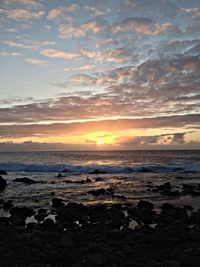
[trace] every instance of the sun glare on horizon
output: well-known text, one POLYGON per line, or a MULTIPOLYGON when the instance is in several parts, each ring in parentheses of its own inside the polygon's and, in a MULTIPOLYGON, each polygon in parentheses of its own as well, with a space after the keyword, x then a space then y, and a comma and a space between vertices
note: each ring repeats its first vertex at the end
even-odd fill
POLYGON ((97 145, 100 146, 105 144, 103 139, 98 139, 96 142, 97 145))

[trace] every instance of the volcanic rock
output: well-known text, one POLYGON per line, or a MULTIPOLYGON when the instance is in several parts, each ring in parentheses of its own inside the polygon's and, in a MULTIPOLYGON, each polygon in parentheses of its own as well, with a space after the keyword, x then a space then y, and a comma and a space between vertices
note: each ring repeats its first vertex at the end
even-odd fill
POLYGON ((28 185, 32 184, 37 183, 37 182, 29 178, 25 177, 21 178, 17 178, 13 180, 16 182, 20 182, 28 185))
POLYGON ((5 179, 3 179, 0 175, 0 190, 4 190, 7 185, 7 183, 5 179))

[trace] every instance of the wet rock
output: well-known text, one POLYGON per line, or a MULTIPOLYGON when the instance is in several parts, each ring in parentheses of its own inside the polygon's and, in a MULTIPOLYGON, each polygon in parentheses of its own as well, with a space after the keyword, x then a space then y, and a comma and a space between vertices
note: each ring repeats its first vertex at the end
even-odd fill
POLYGON ((189 211, 193 210, 193 207, 190 205, 184 205, 184 208, 189 211))
POLYGON ((7 185, 7 183, 5 179, 3 179, 0 175, 0 190, 4 190, 7 185))
POLYGON ((60 206, 63 206, 64 204, 62 199, 57 198, 53 198, 52 201, 52 206, 56 208, 60 206))
POLYGON ((111 188, 106 189, 102 188, 96 190, 92 190, 87 193, 94 195, 92 196, 110 195, 112 196, 114 194, 114 190, 111 188))
POLYGON ((44 208, 40 208, 38 211, 38 214, 46 214, 48 210, 44 208))
POLYGON ((7 175, 7 172, 4 170, 0 170, 0 175, 7 175))
POLYGON ((200 184, 183 184, 183 190, 182 194, 185 195, 190 195, 194 197, 196 196, 200 196, 200 184))
POLYGON ((158 190, 171 190, 172 188, 171 183, 169 182, 167 182, 163 184, 158 186, 157 187, 158 190))
POLYGON ((69 236, 68 234, 63 234, 61 239, 60 246, 63 247, 72 248, 74 246, 74 242, 73 241, 69 236))
POLYGON ((47 216, 47 214, 43 213, 44 214, 41 213, 34 216, 34 217, 38 222, 42 222, 47 216))
POLYGON ((98 267, 105 266, 107 262, 105 257, 102 255, 97 253, 93 253, 88 255, 87 255, 86 259, 86 263, 88 267, 92 267, 96 266, 98 267))
POLYGON ((25 221, 27 217, 30 217, 36 213, 31 209, 26 207, 15 207, 11 209, 10 210, 11 217, 10 218, 12 222, 13 223, 19 225, 25 225, 25 221))
POLYGON ((46 265, 39 263, 33 263, 31 264, 30 264, 26 267, 44 267, 46 265))
POLYGON ((70 180, 65 180, 66 185, 67 184, 69 184, 74 183, 70 180))
POLYGON ((44 220, 42 224, 42 226, 45 227, 43 228, 48 230, 49 229, 54 229, 55 228, 55 224, 53 220, 49 218, 48 218, 44 220))
POLYGON ((169 262, 168 266, 171 267, 181 267, 181 263, 178 261, 173 260, 169 262))
POLYGON ((95 170, 89 173, 90 174, 106 174, 106 171, 102 171, 98 169, 95 169, 95 170))
POLYGON ((141 209, 146 210, 150 210, 150 212, 153 208, 153 204, 151 202, 147 201, 140 200, 138 204, 138 208, 141 209))
POLYGON ((20 182, 28 185, 37 183, 37 182, 27 177, 22 177, 24 178, 17 178, 13 180, 16 182, 20 182))
POLYGON ((13 207, 14 206, 13 201, 9 200, 8 201, 3 203, 3 209, 6 211, 13 207))
POLYGON ((104 180, 100 177, 96 177, 98 178, 95 178, 95 182, 102 182, 104 180))

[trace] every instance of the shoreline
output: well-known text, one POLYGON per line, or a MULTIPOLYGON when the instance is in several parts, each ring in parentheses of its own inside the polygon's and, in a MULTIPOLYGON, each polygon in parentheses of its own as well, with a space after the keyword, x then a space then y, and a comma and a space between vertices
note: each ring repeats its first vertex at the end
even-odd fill
POLYGON ((22 207, 24 208, 13 207, 9 209, 11 216, 10 218, 0 218, 0 225, 1 237, 0 241, 1 261, 1 267, 12 267, 62 267, 66 266, 73 267, 114 266, 126 267, 131 266, 144 267, 184 267, 189 266, 198 267, 200 264, 200 210, 194 212, 191 206, 182 207, 177 207, 167 203, 162 205, 159 213, 155 211, 152 203, 147 201, 139 201, 136 205, 124 204, 110 205, 86 206, 82 204, 74 203, 63 204, 62 200, 56 198, 52 200, 52 209, 51 213, 54 217, 55 221, 50 217, 49 211, 41 208, 36 212, 30 208, 22 207), (38 222, 36 223, 30 222, 26 224, 26 218, 34 215, 38 222))

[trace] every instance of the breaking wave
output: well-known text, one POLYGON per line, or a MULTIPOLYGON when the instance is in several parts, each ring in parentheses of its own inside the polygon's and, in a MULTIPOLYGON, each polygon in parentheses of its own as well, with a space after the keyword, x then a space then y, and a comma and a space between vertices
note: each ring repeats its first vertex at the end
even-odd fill
POLYGON ((11 163, 0 163, 0 170, 4 170, 8 172, 47 172, 45 173, 52 172, 61 172, 79 174, 87 174, 92 173, 96 171, 96 173, 107 173, 111 174, 120 173, 137 173, 150 172, 161 173, 174 172, 195 173, 200 173, 200 166, 194 166, 190 164, 168 165, 161 165, 157 164, 151 165, 144 164, 138 165, 97 165, 93 164, 87 165, 82 165, 60 164, 33 164, 11 163))

